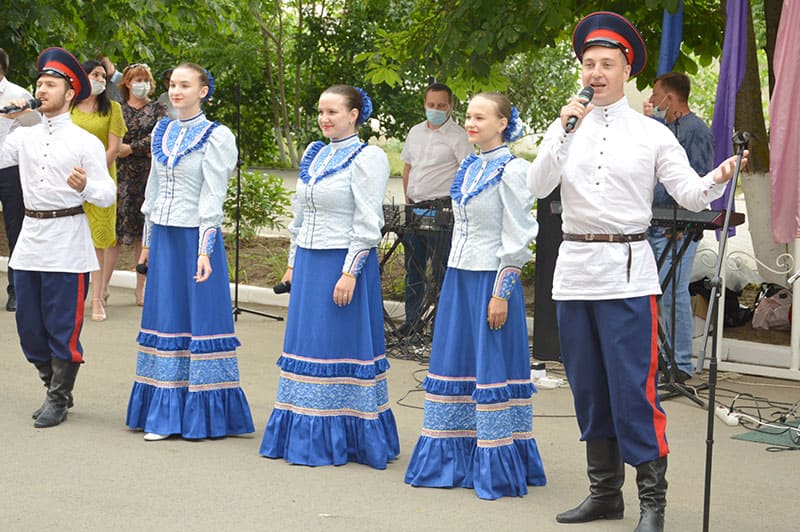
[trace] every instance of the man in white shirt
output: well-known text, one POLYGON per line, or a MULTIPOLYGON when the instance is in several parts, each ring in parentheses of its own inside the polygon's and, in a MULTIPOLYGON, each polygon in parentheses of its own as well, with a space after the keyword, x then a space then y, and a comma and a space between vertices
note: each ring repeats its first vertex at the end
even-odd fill
MULTIPOLYGON (((2 206, 5 229, 9 247, 9 258, 13 252, 22 224, 24 213, 24 207, 18 165, 14 165, 0 169, 0 202, 2 206)), ((6 75, 9 67, 9 57, 6 51, 0 48, 0 102, 19 99, 30 100, 32 97, 29 92, 20 86, 9 81, 6 75)), ((35 125, 41 123, 41 116, 37 113, 27 113, 14 120, 11 126, 12 131, 18 127, 23 127, 35 125)), ((5 307, 7 311, 12 312, 16 311, 16 296, 13 278, 13 269, 9 268, 7 291, 8 297, 5 307)), ((3 132, 0 136, 0 147, 1 149, 7 135, 3 132)))
POLYGON ((405 323, 400 327, 400 334, 422 333, 424 312, 427 307, 436 302, 446 268, 449 254, 452 227, 441 226, 442 217, 436 218, 436 212, 450 208, 450 187, 461 162, 466 156, 474 152, 473 146, 468 142, 465 130, 452 119, 454 99, 451 89, 443 83, 433 83, 425 90, 424 97, 426 120, 411 128, 400 156, 404 162, 403 181, 406 203, 414 205, 413 210, 425 223, 417 227, 412 226, 407 229, 403 239, 405 253, 406 285, 405 323), (430 284, 426 284, 427 261, 431 261, 432 277, 430 284))
MULTIPOLYGON (((0 152, 0 166, 18 165, 26 216, 10 264, 13 268, 17 298, 16 322, 21 346, 27 360, 34 364, 47 389, 46 401, 33 415, 35 428, 56 426, 66 419, 78 368, 83 361, 83 350, 79 339, 90 272, 99 268, 83 206, 85 201, 103 207, 112 206, 116 195, 116 187, 108 171, 103 145, 96 137, 72 123, 69 112, 71 103, 87 97, 90 92, 90 82, 79 62, 68 52, 60 48, 48 48, 40 54, 37 64, 39 75, 36 85, 36 97, 42 102, 39 111, 45 119, 37 126, 16 129, 8 135, 14 120, 35 111, 29 110, 0 116, 0 134, 7 136, 0 152)), ((3 105, 25 106, 26 99, 7 100, 3 105)))
POLYGON ((598 12, 581 19, 573 34, 573 47, 582 67, 582 84, 594 88, 594 99, 587 105, 585 98, 574 98, 561 109, 560 117, 550 126, 528 174, 528 188, 538 197, 546 197, 560 183, 564 238, 559 250, 553 284, 563 361, 573 394, 577 419, 586 448, 590 495, 575 508, 557 515, 556 520, 563 523, 587 522, 599 519, 622 519, 624 510, 621 488, 624 481, 624 462, 636 467, 640 509, 639 532, 663 531, 667 484, 665 476, 667 464, 666 416, 656 396, 658 360, 656 295, 661 293, 655 259, 645 236, 652 217, 651 207, 655 184, 659 181, 682 206, 698 212, 724 192, 724 183, 733 176, 736 160, 732 157, 699 179, 674 135, 661 124, 631 109, 624 94, 624 83, 645 68, 646 49, 640 33, 627 19, 615 13, 598 12), (574 130, 567 132, 570 117, 578 118, 574 130))

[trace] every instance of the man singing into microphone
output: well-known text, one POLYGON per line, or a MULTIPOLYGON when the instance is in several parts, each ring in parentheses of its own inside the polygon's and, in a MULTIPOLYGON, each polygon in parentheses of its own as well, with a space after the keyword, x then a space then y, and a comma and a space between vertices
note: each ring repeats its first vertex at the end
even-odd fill
MULTIPOLYGON (((13 268, 17 299, 16 321, 22 349, 26 357, 36 368, 47 389, 46 399, 42 407, 33 413, 35 428, 54 427, 66 419, 68 407, 72 406, 72 392, 78 369, 83 360, 83 350, 79 340, 90 271, 98 269, 87 218, 83 212, 83 201, 104 207, 113 205, 117 190, 107 168, 104 148, 97 138, 72 123, 69 112, 71 103, 87 97, 90 91, 89 79, 78 61, 68 52, 60 48, 48 48, 41 53, 37 62, 38 76, 35 95, 42 102, 39 111, 45 118, 40 125, 16 129, 8 135, 0 151, 0 167, 18 164, 25 210, 25 218, 10 264, 13 268)), ((35 111, 28 109, 0 116, 0 135, 6 135, 16 117, 35 111)), ((3 106, 13 105, 22 108, 30 104, 24 98, 3 102, 3 106)))
POLYGON ((651 208, 655 184, 659 181, 680 204, 697 212, 724 193, 724 185, 733 175, 736 158, 730 158, 702 178, 698 178, 673 134, 659 123, 631 109, 624 94, 624 83, 644 68, 647 51, 639 31, 621 15, 597 11, 581 20, 573 32, 573 47, 582 67, 582 83, 594 88, 594 99, 587 106, 585 98, 574 98, 561 109, 560 116, 548 130, 528 176, 528 187, 536 197, 546 197, 560 184, 563 210, 563 234, 553 281, 553 298, 556 302, 562 358, 573 393, 577 419, 586 450, 590 494, 579 506, 555 516, 563 524, 623 518, 624 506, 621 489, 624 479, 624 462, 636 467, 641 516, 636 531, 663 531, 667 484, 665 477, 667 462, 666 417, 656 393, 658 353, 656 296, 660 291, 655 259, 645 236, 652 217, 651 208), (577 123, 569 134, 565 129, 570 117, 577 117, 577 123))

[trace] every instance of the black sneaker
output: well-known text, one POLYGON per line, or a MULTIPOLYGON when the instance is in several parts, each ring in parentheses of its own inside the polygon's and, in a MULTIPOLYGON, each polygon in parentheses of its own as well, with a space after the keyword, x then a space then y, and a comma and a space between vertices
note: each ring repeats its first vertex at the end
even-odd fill
POLYGON ((8 295, 8 299, 5 307, 7 312, 15 312, 17 307, 15 293, 11 293, 8 295))

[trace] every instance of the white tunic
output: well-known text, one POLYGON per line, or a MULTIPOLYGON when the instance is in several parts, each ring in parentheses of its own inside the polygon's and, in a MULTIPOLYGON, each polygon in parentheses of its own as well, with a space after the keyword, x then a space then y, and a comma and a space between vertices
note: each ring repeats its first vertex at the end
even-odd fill
POLYGON ((450 117, 438 130, 429 128, 426 121, 411 127, 401 154, 401 159, 411 166, 407 188, 407 195, 411 201, 417 202, 449 196, 451 183, 462 160, 474 152, 473 146, 468 140, 465 130, 450 117))
POLYGON ((202 112, 192 118, 173 121, 162 119, 153 130, 151 147, 153 158, 141 212, 145 215, 144 245, 149 247, 153 224, 177 227, 198 227, 198 252, 209 253, 214 240, 209 237, 224 221, 223 205, 227 192, 228 182, 235 168, 238 155, 235 137, 227 127, 206 119, 202 112))
MULTIPOLYGON (((539 152, 528 172, 528 187, 536 197, 545 197, 561 184, 563 232, 575 234, 637 234, 647 231, 652 218, 651 208, 655 184, 661 181, 672 197, 689 210, 698 211, 723 194, 725 185, 715 185, 711 174, 699 179, 687 160, 685 152, 668 128, 630 108, 625 97, 606 107, 595 107, 584 119, 580 128, 574 133, 565 135, 560 120, 556 120, 547 131, 539 152)), ((591 243, 564 241, 560 246, 553 283, 553 300, 602 300, 635 297, 661 293, 655 260, 648 241, 630 243, 632 259, 629 283, 627 277, 628 246, 623 243, 591 243)))
POLYGON ((512 156, 507 146, 503 145, 488 152, 466 158, 462 163, 451 190, 454 224, 448 267, 474 271, 496 271, 494 295, 507 298, 520 270, 532 256, 529 245, 538 233, 538 225, 532 216, 533 197, 524 186, 529 162, 512 156))
MULTIPOLYGON (((116 187, 108 171, 104 147, 96 137, 73 123, 68 112, 52 118, 45 118, 42 124, 31 127, 17 128, 8 135, 0 153, 0 167, 19 165, 21 183, 25 208, 32 210, 57 210, 80 206, 85 201, 101 207, 112 206, 116 198, 116 187), (86 170, 87 180, 84 190, 80 193, 71 188, 65 181, 76 166, 86 170)), ((39 219, 26 216, 9 265, 16 270, 81 273, 99 269, 86 216, 82 214, 50 219, 39 219)), ((12 120, 0 117, 0 133, 10 130, 12 120)))
POLYGON ((364 259, 379 242, 384 221, 382 206, 389 176, 389 167, 387 155, 378 146, 364 146, 354 134, 346 139, 331 142, 327 145, 314 143, 308 147, 300 164, 301 172, 292 206, 294 217, 289 227, 291 238, 289 266, 293 266, 297 245, 306 249, 348 249, 342 271, 358 276, 364 259))

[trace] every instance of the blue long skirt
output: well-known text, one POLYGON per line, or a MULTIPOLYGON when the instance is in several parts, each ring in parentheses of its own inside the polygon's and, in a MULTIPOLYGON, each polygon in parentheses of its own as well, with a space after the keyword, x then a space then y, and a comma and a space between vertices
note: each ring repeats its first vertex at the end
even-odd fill
POLYGON ((214 250, 210 257, 212 274, 204 283, 197 283, 192 279, 197 267, 198 229, 155 225, 152 234, 145 298, 140 331, 137 338, 138 350, 136 376, 128 406, 126 423, 130 428, 158 434, 179 434, 189 440, 255 432, 248 402, 240 386, 236 349, 240 344, 234 331, 227 265, 221 231, 216 232, 214 250))
POLYGON ((281 370, 276 402, 265 429, 260 454, 270 458, 283 458, 290 463, 313 466, 340 465, 353 461, 382 469, 399 454, 399 442, 395 420, 389 406, 386 375, 389 365, 385 357, 381 287, 376 251, 372 250, 356 283, 352 303, 340 308, 333 301, 334 286, 340 277, 346 249, 314 250, 298 248, 295 260, 283 351, 277 363, 281 370))
POLYGON ((527 485, 544 485, 546 480, 540 455, 532 430, 532 394, 536 391, 530 379, 530 362, 524 300, 521 286, 514 290, 508 302, 508 317, 504 327, 494 332, 487 324, 487 309, 495 278, 495 271, 469 271, 449 268, 446 273, 435 323, 429 373, 423 383, 425 394, 423 429, 409 463, 404 482, 414 486, 474 488, 480 499, 496 499, 503 496, 521 496, 527 493, 527 485))

